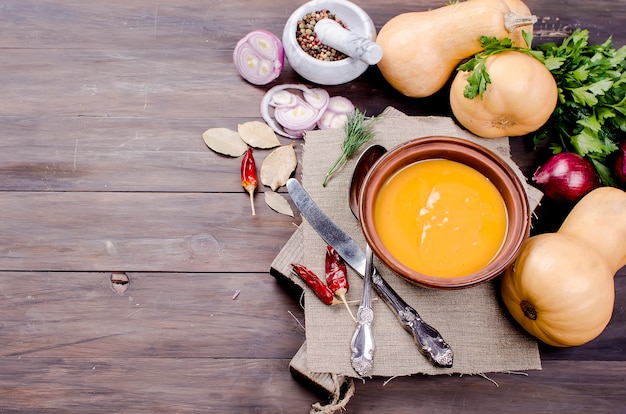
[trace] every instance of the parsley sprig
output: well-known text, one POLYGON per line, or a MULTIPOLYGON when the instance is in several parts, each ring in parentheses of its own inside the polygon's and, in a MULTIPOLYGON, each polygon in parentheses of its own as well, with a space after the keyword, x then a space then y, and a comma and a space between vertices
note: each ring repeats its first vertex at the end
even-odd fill
MULTIPOLYGON (((473 99, 478 96, 482 99, 487 87, 491 82, 485 63, 488 58, 493 55, 505 51, 511 51, 511 50, 523 52, 535 57, 541 60, 542 54, 527 47, 522 47, 514 46, 512 40, 509 38, 498 39, 494 37, 481 36, 480 41, 483 50, 457 68, 457 71, 464 71, 471 72, 467 79, 468 83, 464 90, 464 96, 469 99, 473 99)), ((530 46, 532 39, 532 35, 526 32, 522 32, 526 44, 530 46)))
POLYGON ((613 174, 611 155, 616 151, 626 132, 626 46, 614 50, 611 37, 599 45, 589 45, 589 31, 578 29, 559 45, 548 43, 536 47, 544 55, 543 62, 553 74, 559 88, 559 98, 557 107, 548 122, 533 135, 535 146, 546 141, 553 153, 568 151, 577 153, 591 161, 598 172, 604 184, 616 186, 613 174))
POLYGON ((559 95, 557 105, 548 122, 531 136, 536 149, 541 143, 547 143, 549 148, 553 153, 566 152, 574 152, 590 160, 605 185, 616 186, 612 165, 612 154, 616 151, 626 132, 626 46, 614 50, 611 37, 599 45, 589 45, 589 31, 578 28, 559 45, 547 43, 531 47, 532 35, 523 33, 528 48, 514 46, 509 38, 500 39, 487 37, 480 38, 484 50, 465 63, 459 66, 457 70, 472 71, 463 95, 469 99, 473 99, 477 96, 482 97, 490 81, 485 62, 489 56, 508 50, 514 50, 526 53, 540 60, 552 73, 558 86, 559 95))

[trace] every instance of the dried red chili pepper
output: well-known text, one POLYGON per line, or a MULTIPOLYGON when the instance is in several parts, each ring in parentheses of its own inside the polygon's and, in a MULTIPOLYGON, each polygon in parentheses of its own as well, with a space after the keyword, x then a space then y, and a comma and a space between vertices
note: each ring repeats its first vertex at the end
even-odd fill
POLYGON ((242 160, 241 169, 241 180, 243 188, 250 194, 250 202, 253 216, 255 215, 255 211, 253 198, 254 196, 254 192, 257 187, 258 183, 257 177, 256 166, 251 147, 249 147, 245 153, 242 160))
POLYGON ((306 284, 324 304, 330 305, 338 303, 334 297, 334 294, 329 287, 324 284, 315 273, 305 266, 301 264, 292 264, 293 270, 306 284))
POLYGON ((343 260, 332 246, 328 245, 327 248, 325 264, 325 271, 326 283, 333 292, 339 296, 339 295, 347 293, 349 286, 347 276, 347 266, 343 260))
POLYGON ((345 296, 349 290, 349 286, 347 274, 347 265, 332 246, 328 245, 325 260, 325 273, 326 283, 330 289, 345 305, 352 318, 356 320, 353 315, 349 307, 345 296))

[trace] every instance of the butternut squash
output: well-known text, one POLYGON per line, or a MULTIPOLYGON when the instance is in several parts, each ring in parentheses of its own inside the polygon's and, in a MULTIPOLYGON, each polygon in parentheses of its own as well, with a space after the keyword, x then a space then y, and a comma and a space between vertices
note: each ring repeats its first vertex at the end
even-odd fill
POLYGON ((481 36, 502 38, 509 37, 516 46, 527 47, 521 32, 532 33, 532 26, 536 21, 536 17, 531 14, 529 8, 520 0, 467 0, 428 11, 404 13, 396 16, 383 25, 376 38, 376 43, 382 47, 383 55, 377 66, 389 84, 404 95, 417 98, 430 96, 442 88, 448 80, 460 62, 482 50, 480 40, 481 36))
POLYGON ((600 335, 611 319, 614 305, 614 274, 626 264, 626 192, 614 187, 600 187, 590 192, 577 203, 556 233, 547 233, 534 236, 527 240, 514 264, 501 277, 501 293, 504 304, 515 320, 529 333, 545 343, 557 347, 577 346, 587 343, 600 335))
POLYGON ((450 106, 455 117, 460 124, 476 135, 485 138, 496 138, 506 136, 521 136, 538 130, 550 117, 557 105, 558 88, 554 77, 544 64, 530 55, 517 51, 505 51, 489 56, 485 61, 485 67, 492 82, 487 85, 483 97, 477 96, 470 100, 463 95, 471 72, 459 71, 452 82, 450 89, 450 106))

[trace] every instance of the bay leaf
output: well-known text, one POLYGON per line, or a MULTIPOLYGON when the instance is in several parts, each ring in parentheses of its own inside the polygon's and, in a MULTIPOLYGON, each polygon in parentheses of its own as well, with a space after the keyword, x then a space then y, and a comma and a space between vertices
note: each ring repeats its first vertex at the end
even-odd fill
POLYGON ((217 127, 219 128, 211 128, 205 131, 202 135, 204 141, 207 146, 215 152, 233 157, 239 157, 247 150, 248 146, 241 138, 238 132, 227 128, 217 127))
POLYGON ((297 157, 294 148, 294 142, 281 146, 275 149, 266 157, 261 166, 260 173, 261 182, 275 191, 285 184, 297 167, 297 157))
POLYGON ((294 218, 294 213, 289 203, 283 196, 276 192, 267 190, 265 193, 265 201, 268 206, 275 211, 281 214, 287 215, 294 218))
POLYGON ((252 147, 262 149, 274 148, 281 145, 281 143, 272 128, 264 122, 258 121, 250 121, 238 125, 238 132, 242 140, 252 147))

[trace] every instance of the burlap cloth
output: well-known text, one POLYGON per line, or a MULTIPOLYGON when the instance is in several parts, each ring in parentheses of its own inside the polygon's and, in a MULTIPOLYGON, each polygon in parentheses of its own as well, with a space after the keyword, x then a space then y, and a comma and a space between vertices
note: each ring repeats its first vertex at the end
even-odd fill
MULTIPOLYGON (((509 320, 499 302, 493 283, 487 283, 473 288, 455 291, 440 291, 420 288, 405 282, 376 260, 375 264, 384 277, 401 296, 420 313, 421 317, 439 331, 454 351, 454 363, 451 369, 435 368, 419 352, 410 335, 401 326, 385 303, 380 300, 374 302, 375 317, 373 327, 376 343, 375 361, 372 375, 390 377, 420 373, 429 374, 474 374, 542 369, 536 341, 523 332, 509 320)), ((341 152, 343 130, 326 130, 307 133, 304 144, 302 183, 312 197, 330 217, 364 247, 365 242, 357 221, 351 214, 348 203, 349 182, 358 154, 354 156, 342 170, 331 179, 326 188, 322 186, 324 176, 341 152)), ((305 288, 305 319, 308 369, 312 372, 330 373, 356 377, 351 365, 349 344, 356 326, 343 305, 331 307, 321 303, 309 290, 305 288)), ((363 147, 361 151, 371 144, 378 143, 389 149, 400 143, 413 138, 435 135, 453 136, 476 141, 497 153, 510 163, 523 179, 521 172, 510 157, 508 138, 496 139, 481 139, 463 130, 448 117, 410 117, 392 108, 387 108, 375 126, 376 135, 373 141, 363 147)), ((323 277, 326 244, 304 219, 300 227, 302 232, 304 264, 323 277)), ((348 300, 356 301, 352 308, 355 313, 362 289, 362 279, 350 270, 348 300)), ((535 209, 542 195, 539 191, 527 185, 531 208, 535 209)))

